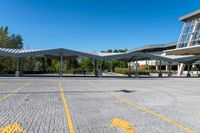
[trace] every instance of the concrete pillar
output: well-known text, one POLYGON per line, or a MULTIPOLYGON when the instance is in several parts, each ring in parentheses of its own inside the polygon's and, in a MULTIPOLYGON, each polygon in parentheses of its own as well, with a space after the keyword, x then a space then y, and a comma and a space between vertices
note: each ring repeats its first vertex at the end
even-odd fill
POLYGON ((165 71, 168 71, 168 65, 165 66, 165 71))
POLYGON ((172 77, 171 68, 172 64, 173 63, 169 62, 168 69, 168 77, 172 77))
POLYGON ((159 75, 157 76, 162 77, 162 64, 160 63, 162 63, 160 59, 159 64, 159 71, 160 69, 159 74, 159 75))
POLYGON ((158 66, 156 62, 155 67, 156 67, 156 71, 160 70, 159 69, 159 64, 158 66))
POLYGON ((185 68, 185 64, 183 63, 181 63, 178 68, 178 71, 177 76, 178 76, 182 75, 185 68))
POLYGON ((138 78, 139 77, 138 68, 138 62, 136 58, 135 65, 135 77, 138 78))
POLYGON ((62 67, 63 63, 63 56, 61 52, 60 57, 60 65, 59 76, 62 77, 63 77, 63 71, 62 67))
POLYGON ((20 76, 19 65, 19 58, 16 58, 16 66, 15 77, 19 77, 20 76))
POLYGON ((131 75, 131 71, 130 60, 128 63, 128 76, 130 79, 131 75))
POLYGON ((190 71, 190 64, 188 64, 188 65, 187 77, 190 77, 191 76, 190 71))

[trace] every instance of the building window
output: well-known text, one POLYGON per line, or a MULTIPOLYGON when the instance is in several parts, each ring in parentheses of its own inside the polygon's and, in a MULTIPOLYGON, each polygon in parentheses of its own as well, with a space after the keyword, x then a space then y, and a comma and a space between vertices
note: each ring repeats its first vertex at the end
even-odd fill
POLYGON ((184 24, 182 32, 179 39, 178 46, 177 44, 178 48, 180 48, 187 47, 189 43, 189 46, 200 45, 200 18, 197 19, 193 20, 189 22, 187 22, 184 24))
POLYGON ((198 23, 196 27, 196 31, 200 31, 200 23, 198 23))

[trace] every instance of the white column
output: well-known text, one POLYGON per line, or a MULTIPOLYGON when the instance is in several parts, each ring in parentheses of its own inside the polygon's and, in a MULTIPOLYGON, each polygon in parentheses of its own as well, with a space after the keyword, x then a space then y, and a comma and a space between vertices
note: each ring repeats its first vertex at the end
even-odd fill
POLYGON ((183 63, 181 63, 178 68, 178 71, 177 76, 178 76, 182 75, 185 68, 185 64, 183 63))
POLYGON ((165 70, 168 71, 168 65, 166 65, 165 70))
POLYGON ((159 70, 159 66, 156 64, 155 63, 156 71, 158 71, 159 70))

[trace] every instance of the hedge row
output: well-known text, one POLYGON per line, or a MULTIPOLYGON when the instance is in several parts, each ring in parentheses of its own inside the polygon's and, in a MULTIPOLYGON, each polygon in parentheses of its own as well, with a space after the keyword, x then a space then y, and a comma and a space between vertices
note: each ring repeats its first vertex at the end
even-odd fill
MULTIPOLYGON (((115 68, 115 71, 116 73, 125 74, 127 75, 128 73, 128 68, 115 68)), ((149 71, 147 70, 142 69, 138 69, 138 74, 141 75, 149 75, 149 71)), ((160 73, 160 71, 158 70, 151 70, 150 73, 160 73)), ((133 68, 131 71, 131 75, 132 73, 134 75, 136 72, 133 68)), ((168 73, 168 71, 162 71, 162 73, 168 73)))

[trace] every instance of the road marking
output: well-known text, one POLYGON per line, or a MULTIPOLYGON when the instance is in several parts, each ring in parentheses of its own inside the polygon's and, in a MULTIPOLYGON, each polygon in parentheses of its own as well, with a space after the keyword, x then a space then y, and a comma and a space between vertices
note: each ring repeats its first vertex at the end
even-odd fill
POLYGON ((66 101, 64 93, 63 88, 61 84, 61 82, 59 82, 59 86, 61 95, 61 97, 65 111, 67 120, 68 121, 68 125, 70 133, 75 133, 75 132, 72 120, 70 115, 69 108, 66 101))
POLYGON ((5 96, 1 97, 0 96, 0 101, 1 101, 13 95, 16 95, 16 91, 17 92, 21 90, 26 86, 30 84, 28 83, 26 84, 25 84, 21 86, 12 92, 5 96))
POLYGON ((99 90, 101 90, 110 95, 114 97, 122 102, 134 107, 146 112, 152 115, 165 121, 185 131, 189 133, 197 133, 197 132, 183 125, 181 125, 181 124, 166 117, 155 112, 154 112, 151 110, 147 108, 133 103, 129 101, 118 95, 111 92, 104 91, 103 89, 95 85, 88 82, 89 85, 99 90))
POLYGON ((0 133, 12 133, 19 132, 23 132, 24 130, 18 123, 15 123, 8 125, 4 127, 0 128, 0 133))
POLYGON ((134 128, 135 124, 133 124, 118 118, 117 118, 113 119, 113 120, 110 126, 111 128, 114 127, 118 127, 122 129, 124 133, 136 133, 135 129, 134 128))
MULTIPOLYGON (((170 95, 162 90, 160 90, 156 88, 153 89, 156 90, 160 93, 165 95, 165 99, 168 99, 174 102, 180 102, 178 103, 182 102, 180 101, 175 97, 170 95)), ((117 85, 119 86, 126 87, 124 82, 120 82, 120 84, 118 81, 117 85)), ((133 88, 131 87, 130 87, 131 89, 133 88)), ((186 101, 185 104, 187 104, 186 101)), ((164 98, 164 97, 163 96, 163 98, 164 98)))

